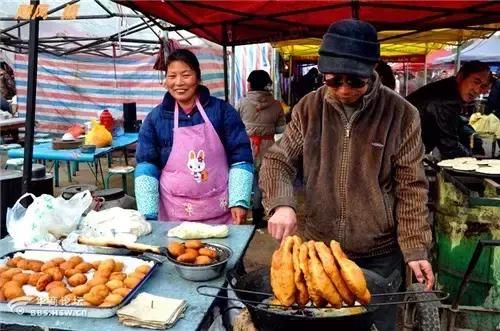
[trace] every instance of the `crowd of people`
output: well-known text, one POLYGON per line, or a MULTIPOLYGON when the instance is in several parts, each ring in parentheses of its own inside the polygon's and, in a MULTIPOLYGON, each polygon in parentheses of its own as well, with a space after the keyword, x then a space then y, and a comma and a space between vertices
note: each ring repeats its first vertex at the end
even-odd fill
MULTIPOLYGON (((437 149, 443 159, 482 153, 480 141, 470 144, 474 130, 463 117, 465 108, 481 94, 487 93, 494 83, 491 112, 498 112, 498 87, 487 65, 476 61, 464 64, 457 75, 435 81, 413 92, 406 99, 396 92, 397 82, 390 67, 380 59, 380 46, 375 28, 371 24, 357 20, 342 20, 332 24, 323 37, 319 53, 318 68, 304 76, 305 86, 287 125, 281 104, 271 93, 272 80, 267 72, 255 69, 248 77, 248 91, 236 109, 229 104, 212 96, 201 80, 200 66, 195 55, 187 50, 176 50, 168 56, 165 83, 167 90, 163 100, 145 119, 139 134, 135 185, 138 210, 151 219, 243 224, 247 217, 247 211, 252 209, 254 223, 259 227, 267 227, 269 234, 279 242, 296 232, 306 240, 330 241, 337 240, 349 257, 366 270, 367 282, 372 293, 396 292, 402 282, 405 264, 428 291, 434 287, 434 277, 428 253, 432 238, 427 206, 428 183, 424 174, 423 159, 425 154, 437 149), (298 170, 304 173, 305 219, 297 219, 294 180, 298 170), (276 133, 283 133, 278 142, 273 138, 276 133), (322 84, 315 86, 320 75, 322 84)), ((386 306, 375 309, 374 318, 378 330, 395 330, 397 306, 386 306)))

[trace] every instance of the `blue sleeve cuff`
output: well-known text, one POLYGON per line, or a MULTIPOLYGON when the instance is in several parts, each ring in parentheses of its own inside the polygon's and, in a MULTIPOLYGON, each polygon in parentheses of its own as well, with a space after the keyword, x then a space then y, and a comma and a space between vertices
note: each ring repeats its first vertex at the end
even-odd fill
POLYGON ((157 219, 159 202, 159 171, 155 166, 147 163, 141 163, 136 167, 135 176, 135 194, 138 211, 148 219, 157 219))
POLYGON ((250 208, 250 201, 253 182, 253 165, 250 163, 243 162, 231 165, 229 172, 229 208, 239 206, 248 209, 250 208))
POLYGON ((160 175, 160 171, 157 166, 151 163, 145 162, 141 162, 136 165, 135 174, 135 178, 139 177, 143 175, 149 176, 154 178, 159 179, 160 175))

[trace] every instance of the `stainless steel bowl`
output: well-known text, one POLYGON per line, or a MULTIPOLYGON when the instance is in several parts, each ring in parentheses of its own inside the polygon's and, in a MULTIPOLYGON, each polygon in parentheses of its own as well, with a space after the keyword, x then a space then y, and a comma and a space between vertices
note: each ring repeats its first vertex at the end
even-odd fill
POLYGON ((229 260, 233 253, 230 248, 224 245, 212 243, 204 243, 205 247, 217 251, 217 256, 214 263, 203 265, 197 265, 180 262, 168 253, 167 258, 174 266, 176 270, 182 278, 193 281, 207 281, 219 277, 224 270, 229 260))

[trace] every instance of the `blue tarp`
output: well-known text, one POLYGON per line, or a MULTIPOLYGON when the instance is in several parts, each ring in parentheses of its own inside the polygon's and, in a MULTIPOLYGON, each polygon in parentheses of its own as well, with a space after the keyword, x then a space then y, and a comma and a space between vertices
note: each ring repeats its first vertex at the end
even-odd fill
MULTIPOLYGON (((493 36, 488 39, 482 40, 477 40, 470 45, 463 49, 460 53, 460 61, 464 62, 465 61, 479 60, 479 61, 491 63, 500 63, 500 38, 496 36, 493 36)), ((433 62, 433 64, 451 63, 456 61, 456 54, 452 54, 444 57, 436 58, 433 62)))

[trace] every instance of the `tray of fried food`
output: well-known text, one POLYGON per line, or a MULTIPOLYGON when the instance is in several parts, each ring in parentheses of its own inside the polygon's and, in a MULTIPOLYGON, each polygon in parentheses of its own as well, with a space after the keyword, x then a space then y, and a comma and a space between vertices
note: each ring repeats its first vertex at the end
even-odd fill
POLYGON ((289 307, 295 304, 303 308, 310 302, 316 307, 321 308, 326 307, 341 308, 347 306, 352 306, 359 303, 365 305, 371 301, 371 295, 367 287, 366 280, 360 267, 348 258, 342 250, 338 242, 332 240, 329 248, 325 243, 312 241, 304 242, 297 236, 288 236, 280 248, 275 251, 272 256, 270 274, 271 287, 275 299, 273 303, 289 307))
POLYGON ((23 302, 21 313, 39 314, 45 309, 54 311, 54 307, 64 307, 69 313, 65 316, 81 316, 97 318, 103 318, 113 316, 118 308, 128 302, 138 289, 151 275, 157 265, 156 262, 128 256, 115 256, 89 253, 85 254, 80 254, 65 252, 28 250, 10 253, 0 259, 0 311, 13 312, 13 307, 17 307, 17 314, 21 306, 12 302, 23 302))

